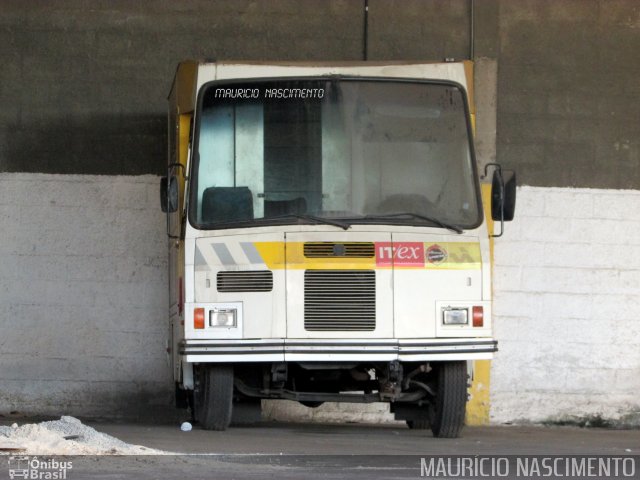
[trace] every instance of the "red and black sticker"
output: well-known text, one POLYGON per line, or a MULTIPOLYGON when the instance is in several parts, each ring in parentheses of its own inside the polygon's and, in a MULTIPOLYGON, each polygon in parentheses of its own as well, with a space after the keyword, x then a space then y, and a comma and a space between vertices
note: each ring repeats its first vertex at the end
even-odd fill
POLYGON ((448 253, 446 249, 439 245, 435 244, 428 247, 425 254, 427 262, 437 265, 442 263, 446 261, 448 257, 448 253))

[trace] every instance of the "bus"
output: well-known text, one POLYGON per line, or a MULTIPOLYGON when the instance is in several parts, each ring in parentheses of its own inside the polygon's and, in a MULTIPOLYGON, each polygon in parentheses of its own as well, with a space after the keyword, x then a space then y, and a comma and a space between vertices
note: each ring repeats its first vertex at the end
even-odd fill
POLYGON ((481 170, 476 163, 473 140, 472 62, 414 63, 313 63, 207 62, 187 61, 178 65, 169 96, 167 174, 161 180, 161 206, 166 215, 169 258, 169 347, 178 404, 191 406, 194 418, 204 429, 225 430, 241 409, 259 409, 261 399, 287 399, 314 409, 325 402, 387 402, 396 419, 405 421, 410 428, 431 429, 435 437, 458 437, 464 424, 468 388, 475 360, 491 359, 498 347, 492 331, 491 298, 491 241, 494 223, 512 220, 515 207, 515 174, 493 163, 481 170))

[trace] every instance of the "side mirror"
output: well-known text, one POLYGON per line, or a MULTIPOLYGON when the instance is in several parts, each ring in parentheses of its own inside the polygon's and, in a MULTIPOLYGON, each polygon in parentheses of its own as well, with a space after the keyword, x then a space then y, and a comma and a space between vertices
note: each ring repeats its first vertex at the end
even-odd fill
POLYGON ((160 178, 160 199, 161 209, 163 213, 167 213, 168 207, 167 209, 168 199, 167 191, 168 187, 168 178, 165 176, 160 178))
POLYGON ((161 178, 160 189, 161 208, 164 213, 172 213, 177 211, 178 207, 178 185, 177 178, 174 176, 161 178))
POLYGON ((485 166, 485 176, 490 165, 495 167, 492 181, 491 200, 491 216, 493 220, 501 222, 501 229, 500 234, 491 236, 500 237, 503 233, 503 222, 513 220, 515 212, 516 196, 516 176, 514 171, 508 170, 503 171, 499 164, 492 163, 485 166))
POLYGON ((516 176, 514 171, 497 169, 494 172, 492 183, 491 208, 492 219, 495 221, 512 221, 515 213, 516 193, 516 176))
POLYGON ((503 171, 504 191, 504 221, 512 221, 515 215, 516 197, 516 171, 508 170, 503 171))

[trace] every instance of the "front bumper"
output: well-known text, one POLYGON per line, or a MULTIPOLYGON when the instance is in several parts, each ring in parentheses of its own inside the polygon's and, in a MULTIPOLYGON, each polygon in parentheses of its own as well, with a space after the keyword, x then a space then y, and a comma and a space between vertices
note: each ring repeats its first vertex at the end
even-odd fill
POLYGON ((180 353, 186 362, 194 363, 203 362, 231 363, 244 362, 335 362, 392 361, 396 360, 404 362, 421 361, 472 360, 491 359, 497 350, 497 341, 491 338, 434 338, 429 339, 352 339, 346 340, 324 339, 263 339, 241 340, 236 339, 222 340, 184 340, 180 346, 180 353))

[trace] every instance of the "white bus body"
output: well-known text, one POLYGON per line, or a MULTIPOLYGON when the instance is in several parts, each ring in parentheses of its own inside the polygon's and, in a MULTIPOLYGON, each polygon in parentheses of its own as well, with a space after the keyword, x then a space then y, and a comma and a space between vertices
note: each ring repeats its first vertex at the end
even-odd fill
MULTIPOLYGON (((169 238, 171 354, 176 384, 204 428, 225 429, 231 421, 233 408, 259 404, 260 399, 292 399, 313 407, 325 401, 390 402, 397 416, 414 428, 431 428, 436 436, 457 436, 463 424, 470 360, 491 359, 498 347, 492 333, 490 233, 483 209, 472 138, 471 66, 469 62, 424 64, 310 64, 208 63, 186 62, 179 65, 170 95, 168 174, 161 188, 169 238)), ((493 218, 508 220, 513 216, 513 189, 505 189, 503 177, 495 175, 493 218)))

